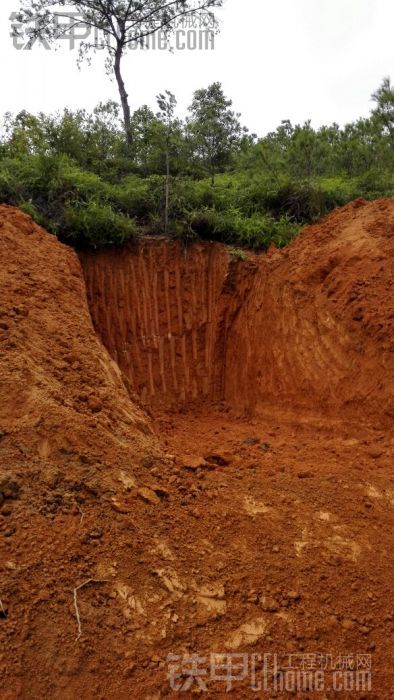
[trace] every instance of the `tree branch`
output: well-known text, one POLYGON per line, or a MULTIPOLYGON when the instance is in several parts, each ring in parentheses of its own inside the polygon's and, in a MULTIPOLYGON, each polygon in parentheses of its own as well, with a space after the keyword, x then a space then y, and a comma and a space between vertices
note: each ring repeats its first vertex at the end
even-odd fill
MULTIPOLYGON (((124 41, 124 47, 132 43, 140 40, 155 33, 160 30, 174 22, 178 18, 190 15, 190 12, 184 11, 173 16, 173 17, 162 23, 153 29, 151 29, 141 34, 133 36, 129 39, 124 41)), ((210 5, 206 5, 205 7, 196 8, 196 12, 206 8, 210 5)))

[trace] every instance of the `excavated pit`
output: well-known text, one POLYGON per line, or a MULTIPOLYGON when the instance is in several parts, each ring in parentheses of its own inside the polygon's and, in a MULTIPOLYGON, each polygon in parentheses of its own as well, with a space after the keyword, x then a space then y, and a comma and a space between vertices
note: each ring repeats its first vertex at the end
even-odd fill
POLYGON ((117 250, 81 255, 92 319, 98 335, 128 380, 130 387, 145 405, 173 408, 198 402, 223 403, 235 410, 248 415, 259 414, 267 405, 331 413, 340 412, 357 419, 369 416, 385 421, 390 415, 392 365, 390 302, 392 260, 387 249, 393 225, 393 200, 368 203, 360 200, 332 214, 326 221, 308 229, 285 251, 271 250, 266 254, 231 255, 223 245, 195 243, 186 248, 174 242, 154 240, 117 250))
MULTIPOLYGON (((239 258, 220 245, 196 243, 185 250, 174 242, 152 240, 119 250, 81 255, 83 272, 77 254, 12 207, 0 206, 0 696, 2 700, 155 700, 177 696, 169 684, 168 655, 223 659, 223 654, 269 654, 285 669, 290 654, 303 658, 362 659, 371 665, 370 691, 355 696, 392 700, 393 571, 394 441, 392 434, 393 330, 392 304, 394 199, 369 203, 356 201, 306 230, 287 249, 239 258)), ((233 683, 232 695, 239 700, 255 697, 249 676, 233 683)), ((206 677, 209 698, 227 697, 226 684, 206 677)), ((269 676, 269 697, 285 697, 274 690, 269 676)), ((332 689, 332 672, 326 671, 325 686, 332 689)), ((323 697, 308 685, 308 699, 323 697)), ((194 698, 194 687, 179 694, 194 698)), ((329 700, 339 693, 327 690, 329 700)))

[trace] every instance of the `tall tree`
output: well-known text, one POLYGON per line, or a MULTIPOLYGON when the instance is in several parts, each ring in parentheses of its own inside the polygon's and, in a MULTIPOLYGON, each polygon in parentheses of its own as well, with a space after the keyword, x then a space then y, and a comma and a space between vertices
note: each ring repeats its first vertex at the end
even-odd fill
POLYGON ((133 138, 133 159, 139 170, 144 177, 148 176, 152 169, 156 164, 155 160, 156 148, 156 136, 158 120, 153 112, 146 104, 134 111, 131 120, 131 126, 133 138))
POLYGON ((394 147, 394 88, 389 77, 385 77, 380 87, 372 96, 372 100, 376 103, 376 107, 372 114, 381 124, 385 132, 389 134, 391 139, 391 146, 394 147))
POLYGON ((227 165, 235 148, 244 132, 239 121, 239 115, 232 111, 232 101, 226 98, 220 83, 216 81, 206 89, 200 89, 194 93, 193 101, 190 107, 191 117, 188 123, 190 133, 194 142, 194 147, 197 153, 208 165, 211 177, 212 185, 214 184, 216 171, 227 165))
POLYGON ((165 129, 165 151, 166 173, 165 200, 165 209, 164 232, 168 234, 169 212, 170 180, 170 165, 171 145, 172 137, 174 132, 175 122, 174 118, 177 101, 175 97, 170 91, 166 90, 164 94, 159 94, 157 97, 157 101, 159 109, 158 116, 164 125, 165 129))
POLYGON ((131 114, 128 96, 121 69, 123 55, 130 45, 143 44, 147 37, 161 30, 169 34, 174 30, 176 21, 180 18, 197 17, 208 13, 217 28, 217 20, 212 9, 222 6, 224 0, 21 0, 21 7, 17 15, 19 26, 15 25, 13 31, 16 36, 28 38, 31 45, 37 40, 49 43, 56 43, 65 33, 82 26, 90 27, 94 35, 82 41, 80 47, 80 59, 84 58, 92 51, 103 48, 99 33, 105 36, 105 47, 108 53, 107 67, 109 71, 114 73, 118 87, 123 113, 124 125, 127 141, 131 145, 132 141, 131 114), (58 19, 68 20, 68 27, 59 26, 58 19))

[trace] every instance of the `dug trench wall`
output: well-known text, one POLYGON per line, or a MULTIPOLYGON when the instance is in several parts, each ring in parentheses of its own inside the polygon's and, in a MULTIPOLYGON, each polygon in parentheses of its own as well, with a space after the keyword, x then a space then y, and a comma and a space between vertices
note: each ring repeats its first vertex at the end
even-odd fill
POLYGON ((127 378, 131 388, 145 404, 176 407, 198 401, 223 402, 236 411, 252 415, 270 405, 351 416, 357 420, 366 418, 385 423, 392 414, 392 304, 394 199, 369 202, 358 200, 334 212, 323 221, 304 230, 292 245, 282 251, 271 249, 268 253, 240 255, 217 243, 195 243, 185 248, 175 242, 153 239, 116 250, 81 255, 92 319, 98 335, 127 378))

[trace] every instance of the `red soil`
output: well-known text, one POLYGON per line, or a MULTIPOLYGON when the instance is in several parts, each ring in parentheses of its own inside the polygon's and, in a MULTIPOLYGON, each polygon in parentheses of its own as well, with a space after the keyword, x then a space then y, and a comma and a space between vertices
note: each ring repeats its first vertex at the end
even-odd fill
POLYGON ((302 409, 320 413, 343 414, 358 420, 368 416, 387 421, 393 415, 392 382, 394 367, 392 350, 393 328, 392 308, 394 200, 381 200, 370 204, 359 200, 335 212, 320 224, 307 228, 294 243, 282 252, 274 250, 258 256, 248 253, 246 262, 230 255, 222 245, 196 244, 184 251, 177 243, 155 241, 117 251, 86 255, 82 258, 91 312, 97 332, 141 399, 151 405, 177 406, 198 399, 224 401, 241 412, 258 413, 266 406, 278 403, 292 411, 302 409))
MULTIPOLYGON (((0 700, 149 699, 176 697, 167 680, 167 654, 277 653, 283 666, 287 655, 372 655, 372 691, 335 692, 327 687, 326 692, 251 692, 250 677, 233 685, 233 698, 392 698, 393 678, 390 637, 393 630, 393 438, 389 430, 392 390, 392 280, 394 200, 355 202, 303 232, 288 250, 239 260, 217 245, 197 245, 185 252, 165 241, 82 258, 95 328, 125 374, 124 378, 95 335, 89 314, 82 272, 77 256, 15 209, 0 206, 1 294, 0 345, 0 700), (148 417, 137 404, 141 399, 152 416, 148 417)), ((226 684, 206 679, 208 694, 195 686, 179 696, 226 697, 226 684)))

